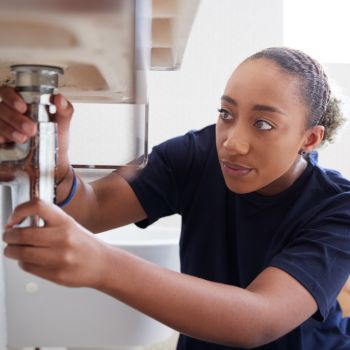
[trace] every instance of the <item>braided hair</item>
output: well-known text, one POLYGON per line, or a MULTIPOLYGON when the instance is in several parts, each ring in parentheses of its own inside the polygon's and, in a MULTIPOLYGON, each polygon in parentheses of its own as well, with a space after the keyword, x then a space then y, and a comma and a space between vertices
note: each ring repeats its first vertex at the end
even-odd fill
POLYGON ((317 61, 301 51, 285 47, 271 47, 258 52, 247 58, 247 60, 259 59, 260 58, 268 59, 274 62, 279 68, 288 73, 299 78, 300 86, 300 94, 308 108, 308 111, 306 127, 309 128, 318 125, 324 126, 325 130, 324 137, 322 143, 327 142, 333 142, 335 134, 338 129, 345 121, 341 109, 341 101, 331 95, 331 91, 327 76, 322 67, 317 61))

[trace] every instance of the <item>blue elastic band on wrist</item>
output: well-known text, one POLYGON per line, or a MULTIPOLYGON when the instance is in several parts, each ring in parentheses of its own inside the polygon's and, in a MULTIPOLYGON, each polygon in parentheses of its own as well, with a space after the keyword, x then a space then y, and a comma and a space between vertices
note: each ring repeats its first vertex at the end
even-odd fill
POLYGON ((77 190, 77 179, 74 170, 73 171, 74 176, 73 181, 73 183, 69 194, 67 198, 62 202, 57 204, 60 208, 64 208, 71 200, 75 194, 77 190))

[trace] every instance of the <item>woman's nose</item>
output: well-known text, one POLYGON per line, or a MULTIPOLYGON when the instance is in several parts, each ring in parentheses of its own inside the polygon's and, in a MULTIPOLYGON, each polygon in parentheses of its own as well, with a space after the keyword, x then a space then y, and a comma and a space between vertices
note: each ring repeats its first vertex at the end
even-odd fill
POLYGON ((223 146, 228 153, 233 154, 237 154, 244 155, 248 153, 250 148, 250 145, 247 137, 241 128, 240 130, 239 130, 235 128, 235 130, 230 130, 232 131, 228 133, 226 138, 223 144, 223 146))

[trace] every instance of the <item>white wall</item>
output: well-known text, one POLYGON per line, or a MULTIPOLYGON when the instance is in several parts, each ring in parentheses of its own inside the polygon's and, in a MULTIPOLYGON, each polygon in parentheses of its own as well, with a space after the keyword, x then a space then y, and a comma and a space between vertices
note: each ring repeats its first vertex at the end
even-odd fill
POLYGON ((345 125, 340 129, 334 143, 326 145, 319 150, 319 161, 321 165, 330 168, 336 169, 342 173, 346 177, 350 179, 350 160, 347 155, 350 150, 350 125, 349 121, 350 105, 350 63, 333 63, 331 64, 325 64, 328 76, 330 77, 334 92, 335 95, 342 100, 343 113, 347 120, 345 125))
MULTIPOLYGON (((350 30, 350 23, 348 19, 350 8, 350 2, 347 0, 284 0, 283 26, 284 36, 283 42, 287 46, 295 47, 304 51, 315 58, 323 64, 331 81, 332 89, 338 97, 342 98, 345 116, 349 119, 350 73, 350 46, 345 43, 342 39, 350 30)), ((328 145, 320 150, 319 155, 319 161, 322 166, 336 169, 342 172, 345 177, 350 178, 350 162, 345 155, 350 149, 350 126, 348 123, 340 132, 334 143, 328 145)))

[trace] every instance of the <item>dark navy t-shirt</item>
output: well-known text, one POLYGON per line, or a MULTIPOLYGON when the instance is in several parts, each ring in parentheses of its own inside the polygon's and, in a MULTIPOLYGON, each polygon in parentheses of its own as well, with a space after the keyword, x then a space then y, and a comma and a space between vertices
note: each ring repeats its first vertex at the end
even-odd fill
MULTIPOLYGON (((147 219, 137 224, 143 228, 162 217, 176 213, 182 216, 180 248, 181 272, 209 280, 245 288, 268 266, 280 268, 295 278, 312 294, 318 305, 318 313, 285 336, 257 349, 272 350, 317 350, 350 349, 350 324, 347 319, 343 319, 336 298, 350 273, 350 183, 337 172, 320 168, 311 158, 305 171, 290 188, 274 196, 264 196, 256 193, 235 194, 226 187, 218 160, 215 143, 215 125, 196 132, 190 132, 183 136, 172 139, 154 148, 150 155, 148 164, 138 177, 129 182, 147 215, 147 219)), ((206 350, 235 349, 194 339, 181 334, 177 349, 186 350, 206 350)))

